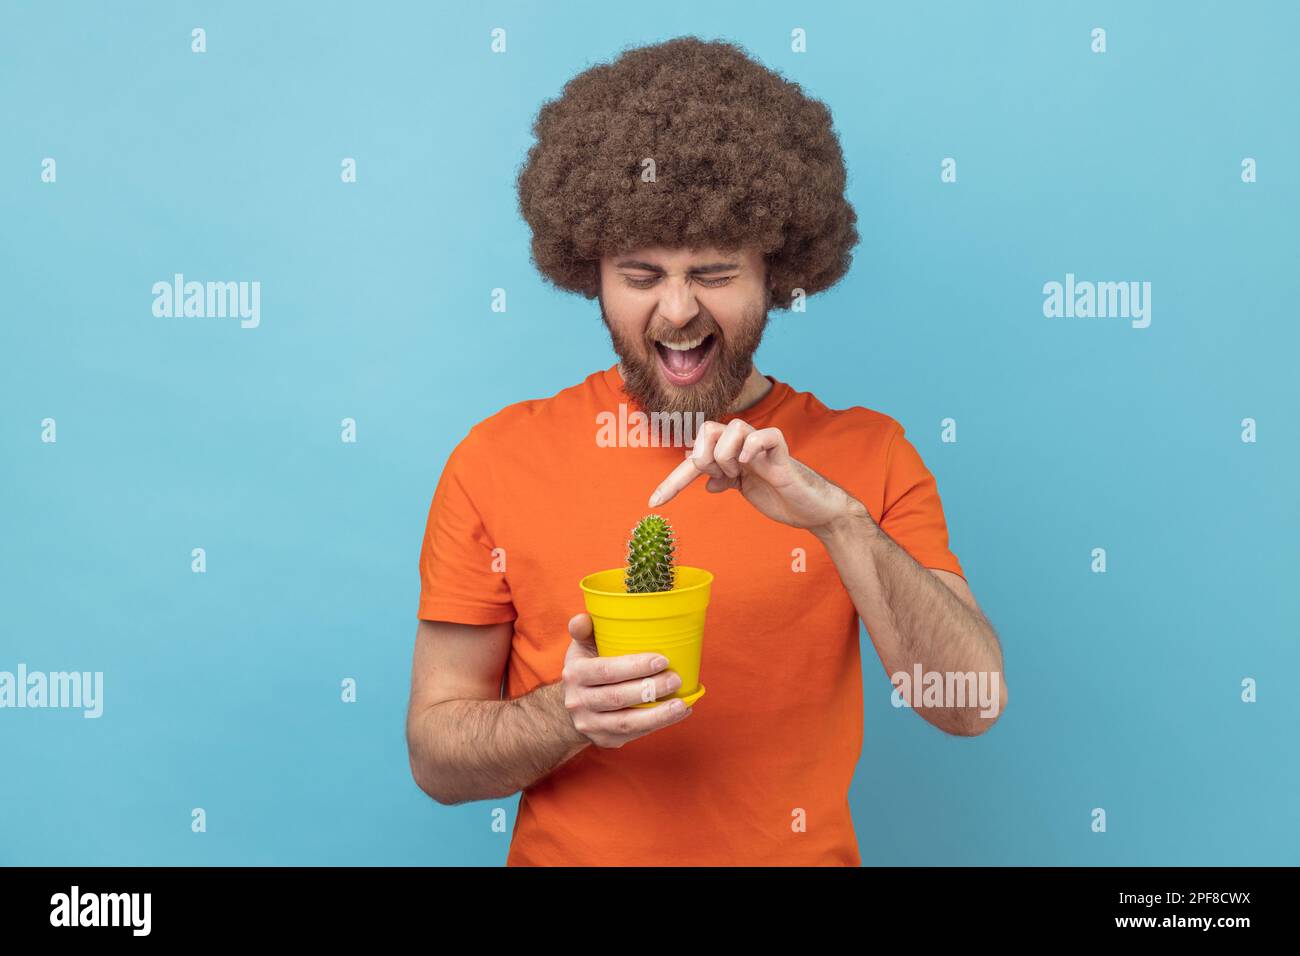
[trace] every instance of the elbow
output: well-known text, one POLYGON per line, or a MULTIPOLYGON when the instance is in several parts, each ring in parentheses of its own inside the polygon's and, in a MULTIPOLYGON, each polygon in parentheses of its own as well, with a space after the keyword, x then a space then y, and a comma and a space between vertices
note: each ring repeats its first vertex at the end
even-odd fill
POLYGON ((413 781, 421 791, 438 803, 444 805, 451 805, 456 802, 441 788, 439 776, 432 767, 433 761, 417 743, 416 726, 412 723, 408 723, 407 738, 408 760, 413 781))
POLYGON ((454 806, 496 795, 492 794, 477 795, 467 791, 463 781, 457 788, 458 778, 451 768, 441 764, 428 753, 417 746, 408 739, 408 758, 412 778, 419 789, 437 803, 444 806, 454 806))
POLYGON ((440 805, 447 806, 453 806, 467 801, 463 799, 458 799, 441 787, 438 778, 426 769, 422 768, 417 757, 412 752, 410 761, 413 780, 420 790, 440 805))
POLYGON ((1001 672, 992 672, 996 678, 995 687, 990 684, 990 689, 995 691, 980 701, 980 706, 966 708, 960 711, 961 719, 956 727, 948 731, 955 736, 972 737, 983 735, 1000 719, 1005 710, 1008 697, 1005 681, 1001 679, 1001 672))
POLYGON ((436 782, 423 766, 420 758, 413 747, 408 744, 408 755, 412 778, 417 787, 424 793, 438 803, 446 805, 448 801, 443 797, 437 787, 436 782))

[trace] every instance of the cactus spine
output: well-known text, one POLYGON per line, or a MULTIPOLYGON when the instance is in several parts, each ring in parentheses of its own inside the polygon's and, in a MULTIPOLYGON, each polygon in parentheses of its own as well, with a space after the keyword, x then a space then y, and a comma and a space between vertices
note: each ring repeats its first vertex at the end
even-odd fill
POLYGON ((673 531, 667 520, 655 513, 641 519, 633 530, 628 545, 625 584, 627 593, 641 593, 673 590, 675 574, 673 563, 674 547, 673 531))

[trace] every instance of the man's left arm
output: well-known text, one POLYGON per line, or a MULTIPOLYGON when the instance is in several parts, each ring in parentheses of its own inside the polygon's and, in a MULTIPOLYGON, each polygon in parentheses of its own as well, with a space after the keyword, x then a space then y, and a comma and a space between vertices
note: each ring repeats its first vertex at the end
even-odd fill
POLYGON ((792 457, 779 427, 756 429, 737 417, 726 425, 710 420, 702 425, 683 461, 657 487, 647 503, 652 508, 668 501, 699 477, 708 476, 706 491, 719 494, 735 488, 766 517, 813 533, 825 545, 892 681, 905 701, 936 727, 954 735, 973 736, 985 732, 1000 715, 1007 699, 1001 647, 994 629, 980 610, 966 582, 956 573, 922 567, 876 523, 865 506, 847 491, 792 457), (943 693, 937 706, 926 692, 933 674, 937 674, 943 693), (967 706, 945 706, 950 688, 967 706))
POLYGON ((983 614, 964 578, 947 570, 924 568, 883 531, 860 502, 846 494, 842 514, 823 526, 810 528, 827 549, 889 676, 907 675, 898 685, 903 697, 921 716, 947 733, 969 736, 981 734, 999 718, 1007 699, 1000 642, 991 624, 983 614), (914 680, 917 673, 938 673, 946 688, 956 686, 946 675, 974 674, 975 686, 997 696, 996 702, 981 703, 979 690, 966 699, 967 706, 923 706, 924 683, 914 680))

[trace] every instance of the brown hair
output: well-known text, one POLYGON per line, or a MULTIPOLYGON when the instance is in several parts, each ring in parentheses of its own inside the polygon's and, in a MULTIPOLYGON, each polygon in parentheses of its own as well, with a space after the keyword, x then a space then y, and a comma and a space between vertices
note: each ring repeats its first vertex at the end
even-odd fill
POLYGON ((757 244, 766 258, 772 307, 789 308, 795 287, 810 295, 834 285, 848 270, 858 236, 854 209, 845 197, 846 170, 829 109, 731 43, 682 37, 625 51, 612 62, 591 67, 569 80, 559 97, 543 104, 532 127, 536 139, 517 175, 520 212, 532 231, 532 259, 543 276, 558 287, 593 298, 599 293, 599 258, 647 246, 735 249, 757 244), (656 182, 642 182, 643 159, 654 159, 656 182))

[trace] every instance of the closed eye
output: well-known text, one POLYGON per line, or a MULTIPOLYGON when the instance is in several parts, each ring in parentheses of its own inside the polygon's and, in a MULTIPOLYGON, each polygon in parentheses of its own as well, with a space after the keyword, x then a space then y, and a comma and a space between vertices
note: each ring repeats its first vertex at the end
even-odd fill
MULTIPOLYGON (((634 288, 643 289, 649 288, 657 282, 660 277, 638 278, 623 276, 625 283, 634 288)), ((703 286, 710 288, 722 286, 730 282, 735 277, 727 276, 714 279, 707 279, 698 277, 693 280, 703 286)))

